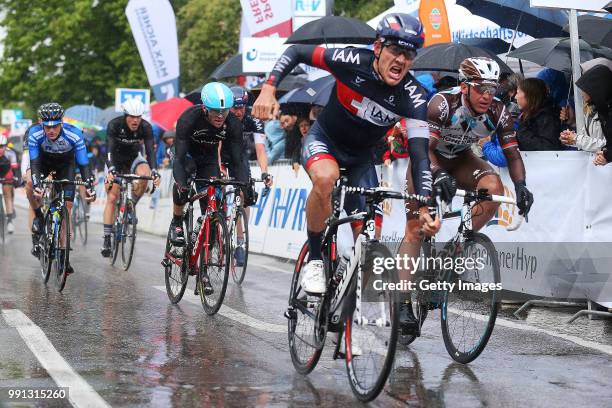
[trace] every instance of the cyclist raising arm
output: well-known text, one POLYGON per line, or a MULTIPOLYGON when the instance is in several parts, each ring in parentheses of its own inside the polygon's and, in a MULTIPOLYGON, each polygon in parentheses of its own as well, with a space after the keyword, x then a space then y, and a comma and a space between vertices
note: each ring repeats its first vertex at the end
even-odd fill
MULTIPOLYGON (((410 140, 410 156, 417 193, 426 196, 431 196, 431 178, 428 155, 429 136, 426 113, 426 92, 409 72, 416 50, 423 45, 423 28, 419 21, 406 14, 394 13, 384 17, 378 27, 373 50, 352 48, 334 49, 303 45, 295 45, 287 49, 278 61, 253 108, 253 115, 262 119, 269 119, 277 115, 279 106, 275 96, 276 85, 300 62, 328 70, 337 79, 330 100, 311 128, 303 143, 302 159, 313 185, 306 207, 309 250, 309 260, 302 282, 303 289, 310 293, 324 293, 326 289, 321 251, 321 241, 326 219, 331 213, 330 197, 335 182, 339 176, 339 167, 347 168, 349 184, 367 187, 379 185, 374 165, 374 146, 401 117, 407 117, 408 136, 410 140)), ((439 221, 433 221, 424 206, 419 210, 421 227, 428 234, 434 234, 439 228, 439 221)), ((348 213, 364 209, 364 200, 348 195, 345 208, 348 213)))

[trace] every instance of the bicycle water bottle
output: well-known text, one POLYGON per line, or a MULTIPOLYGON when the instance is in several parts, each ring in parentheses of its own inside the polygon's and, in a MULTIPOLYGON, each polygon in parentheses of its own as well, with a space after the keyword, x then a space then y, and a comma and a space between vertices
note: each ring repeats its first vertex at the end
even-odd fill
POLYGON ((196 240, 203 221, 203 217, 201 215, 196 221, 196 223, 193 229, 191 236, 191 241, 193 244, 196 240))

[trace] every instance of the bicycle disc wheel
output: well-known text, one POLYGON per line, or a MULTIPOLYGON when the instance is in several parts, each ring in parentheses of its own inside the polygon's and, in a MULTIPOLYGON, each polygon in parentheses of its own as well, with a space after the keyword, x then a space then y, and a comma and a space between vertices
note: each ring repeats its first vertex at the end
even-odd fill
POLYGON ((229 235, 225 222, 225 218, 218 211, 210 216, 210 224, 209 235, 207 238, 209 246, 208 255, 208 260, 203 247, 200 253, 200 269, 197 282, 198 290, 203 308, 208 315, 212 315, 217 313, 221 306, 225 295, 229 275, 230 261, 230 254, 229 235), (209 295, 205 295, 203 279, 207 276, 213 289, 213 293, 209 295))
POLYGON ((308 374, 316 367, 322 352, 322 348, 317 346, 314 334, 315 329, 316 311, 313 306, 312 302, 308 302, 306 293, 301 288, 301 279, 303 270, 307 263, 307 257, 309 250, 308 241, 303 246, 299 254, 294 270, 289 297, 289 303, 286 315, 288 322, 288 334, 289 348, 292 362, 297 372, 304 375, 308 374))
POLYGON ((186 289, 188 280, 187 253, 187 248, 183 247, 183 254, 179 259, 170 255, 170 251, 172 247, 170 240, 170 230, 169 228, 165 250, 165 282, 167 295, 172 304, 177 304, 182 298, 186 289))
POLYGON ((243 282, 245 277, 247 266, 249 250, 249 241, 248 222, 244 208, 238 208, 236 212, 236 217, 232 231, 231 243, 232 245, 232 258, 231 256, 232 274, 233 280, 239 285, 243 282), (242 266, 239 266, 235 255, 237 250, 243 251, 244 255, 244 260, 242 266), (238 236, 242 236, 242 242, 239 243, 238 236))
POLYGON ((501 298, 501 290, 499 264, 496 250, 492 242, 486 235, 479 233, 473 233, 455 252, 455 259, 459 256, 465 259, 483 259, 482 268, 477 268, 478 262, 473 269, 464 268, 464 272, 460 274, 450 270, 445 272, 444 281, 453 283, 462 284, 461 288, 456 287, 451 291, 445 291, 443 303, 441 309, 441 326, 445 346, 450 356, 455 360, 461 363, 468 363, 476 359, 484 349, 492 333, 498 311, 501 298), (492 289, 490 285, 498 285, 500 290, 492 289))
POLYGON ((39 259, 41 266, 41 273, 45 284, 48 282, 51 270, 51 258, 54 250, 53 227, 52 216, 47 212, 45 215, 43 220, 42 231, 39 236, 38 240, 39 254, 39 259))
POLYGON ((393 258, 391 253, 384 245, 377 243, 368 243, 366 248, 365 264, 362 265, 362 274, 364 281, 362 285, 361 302, 361 309, 357 307, 359 303, 356 294, 358 274, 356 269, 352 279, 350 295, 345 300, 348 304, 348 311, 345 322, 346 366, 350 384, 354 394, 361 401, 365 402, 373 400, 382 390, 390 372, 394 359, 399 328, 399 306, 395 294, 381 286, 382 290, 369 288, 368 277, 390 283, 397 282, 397 272, 395 268, 387 269, 381 274, 375 275, 371 272, 373 267, 373 260, 377 258, 393 258))
POLYGON ((137 231, 137 222, 134 204, 132 201, 128 201, 125 208, 125 212, 123 218, 123 238, 121 242, 121 247, 123 268, 126 272, 130 267, 133 256, 137 231))
POLYGON ((55 242, 54 255, 52 262, 53 266, 52 270, 56 279, 56 285, 59 291, 62 292, 65 286, 67 277, 67 268, 69 264, 70 240, 70 231, 71 231, 67 208, 63 207, 61 210, 60 215, 55 221, 54 227, 58 230, 57 231, 55 242))

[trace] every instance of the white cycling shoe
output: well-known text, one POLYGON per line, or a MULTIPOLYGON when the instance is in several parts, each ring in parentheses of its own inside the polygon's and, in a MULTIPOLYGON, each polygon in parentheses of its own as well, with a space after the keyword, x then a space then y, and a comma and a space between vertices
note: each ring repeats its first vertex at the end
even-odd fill
POLYGON ((323 261, 319 260, 311 260, 304 268, 304 272, 303 277, 301 282, 302 288, 306 293, 316 295, 325 293, 326 289, 326 284, 323 261))
POLYGON ((9 234, 13 234, 15 229, 14 225, 12 221, 8 221, 7 226, 7 231, 9 234))

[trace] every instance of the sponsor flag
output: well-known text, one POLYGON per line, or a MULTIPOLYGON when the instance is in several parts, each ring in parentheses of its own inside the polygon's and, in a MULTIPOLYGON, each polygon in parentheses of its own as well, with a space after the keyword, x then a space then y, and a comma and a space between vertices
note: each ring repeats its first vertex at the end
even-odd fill
POLYGON ((178 96, 179 90, 179 69, 178 48, 175 15, 169 0, 130 0, 125 11, 147 75, 156 99, 162 101, 178 96))
POLYGON ((428 0, 426 1, 421 1, 419 9, 419 18, 424 27, 425 33, 425 40, 424 47, 435 44, 452 42, 448 20, 448 16, 444 0, 428 0))
POLYGON ((271 36, 287 38, 292 34, 292 2, 288 0, 241 0, 241 4, 244 18, 252 37, 266 37, 271 36))

